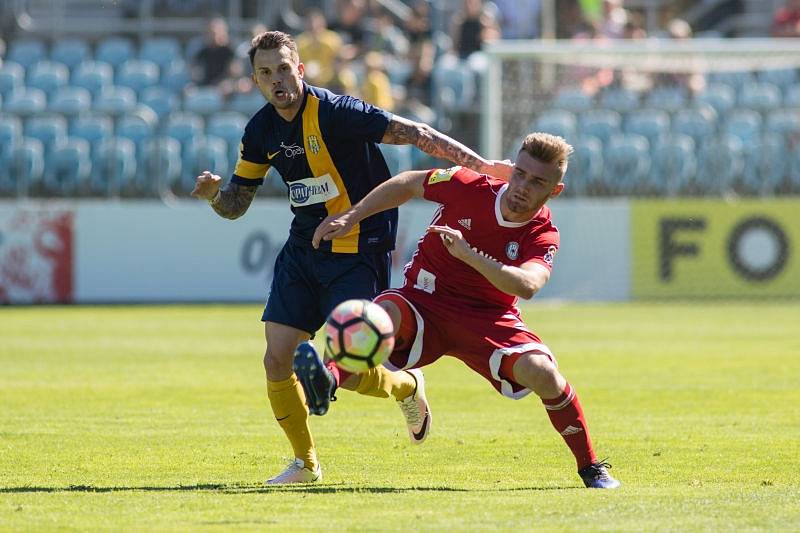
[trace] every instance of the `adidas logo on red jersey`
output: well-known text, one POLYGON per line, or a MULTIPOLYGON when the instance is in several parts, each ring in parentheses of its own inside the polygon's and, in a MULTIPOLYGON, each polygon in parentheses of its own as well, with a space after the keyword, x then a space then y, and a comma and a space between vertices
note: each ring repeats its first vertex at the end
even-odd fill
POLYGON ((458 223, 466 229, 471 231, 471 218, 466 218, 464 219, 460 219, 459 218, 458 223))

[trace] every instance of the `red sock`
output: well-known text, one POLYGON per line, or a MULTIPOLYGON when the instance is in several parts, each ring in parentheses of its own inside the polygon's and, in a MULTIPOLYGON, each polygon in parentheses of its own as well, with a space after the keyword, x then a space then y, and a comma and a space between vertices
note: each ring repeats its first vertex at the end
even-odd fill
POLYGON ((561 395, 553 399, 542 399, 551 422, 555 429, 560 433, 575 457, 579 470, 597 461, 592 445, 583 411, 575 392, 568 383, 561 395))
POLYGON ((337 387, 345 380, 353 374, 340 368, 336 365, 334 361, 330 360, 325 363, 326 368, 332 373, 336 381, 337 387))

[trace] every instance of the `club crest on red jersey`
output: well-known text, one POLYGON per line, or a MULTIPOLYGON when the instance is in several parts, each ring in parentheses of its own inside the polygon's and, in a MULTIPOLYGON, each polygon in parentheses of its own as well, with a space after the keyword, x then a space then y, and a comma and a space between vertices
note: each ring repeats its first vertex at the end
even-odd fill
POLYGON ((509 259, 514 260, 518 259, 519 253, 519 243, 515 241, 507 243, 506 250, 506 254, 509 259))
POLYGON ((556 247, 551 245, 548 249, 548 250, 544 256, 543 259, 547 264, 552 266, 557 249, 556 247))
POLYGON ((447 169, 438 169, 433 172, 428 179, 428 184, 432 185, 437 183, 449 181, 457 171, 462 168, 459 166, 455 166, 447 169))

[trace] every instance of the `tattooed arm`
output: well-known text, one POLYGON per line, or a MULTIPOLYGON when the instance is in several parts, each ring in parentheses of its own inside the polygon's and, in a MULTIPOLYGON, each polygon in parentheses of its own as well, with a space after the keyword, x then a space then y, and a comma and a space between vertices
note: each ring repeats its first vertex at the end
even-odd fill
POLYGON ((437 158, 448 160, 481 173, 489 174, 502 179, 508 180, 513 170, 513 165, 500 161, 487 160, 462 144, 426 124, 416 122, 394 115, 389 124, 381 142, 388 144, 411 144, 416 146, 421 150, 437 158))
POLYGON ((257 186, 245 186, 230 182, 221 188, 222 178, 206 171, 196 178, 196 183, 191 195, 198 198, 206 199, 217 214, 224 218, 231 219, 239 218, 247 211, 257 192, 257 186))

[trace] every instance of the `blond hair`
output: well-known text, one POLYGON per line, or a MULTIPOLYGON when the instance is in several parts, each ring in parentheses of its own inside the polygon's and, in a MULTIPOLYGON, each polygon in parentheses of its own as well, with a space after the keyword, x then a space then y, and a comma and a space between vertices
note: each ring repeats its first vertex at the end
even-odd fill
POLYGON ((299 64, 299 55, 297 46, 291 35, 278 31, 267 31, 257 35, 252 39, 250 48, 248 54, 252 66, 254 63, 254 58, 255 54, 258 49, 279 49, 285 45, 291 51, 292 59, 299 64))
POLYGON ((524 151, 533 158, 545 163, 554 164, 561 170, 562 178, 566 171, 569 157, 574 151, 573 147, 561 137, 542 132, 534 132, 527 135, 522 143, 521 150, 524 151))

